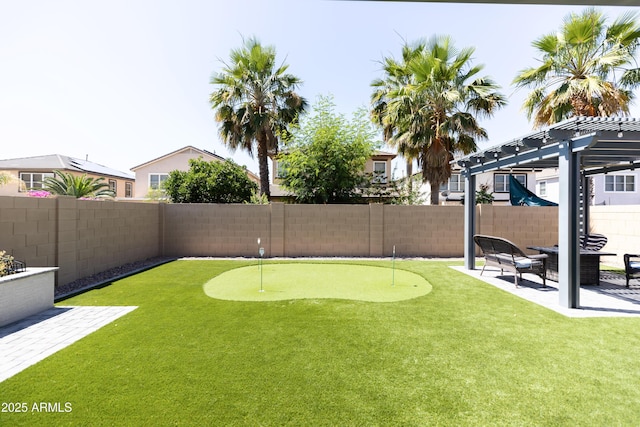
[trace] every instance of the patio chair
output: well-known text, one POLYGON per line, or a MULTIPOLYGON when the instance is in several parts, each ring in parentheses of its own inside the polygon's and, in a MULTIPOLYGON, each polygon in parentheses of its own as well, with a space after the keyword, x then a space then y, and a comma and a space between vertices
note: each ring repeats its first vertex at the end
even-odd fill
POLYGON ((487 265, 494 266, 500 268, 502 274, 506 270, 514 273, 516 287, 520 286, 518 278, 522 279, 522 273, 532 273, 537 275, 543 279, 543 286, 546 286, 546 262, 547 254, 531 255, 527 255, 513 243, 505 239, 497 237, 482 235, 474 235, 474 241, 481 249, 485 258, 485 263, 480 274, 481 276, 487 265))
POLYGON ((640 255, 636 254, 624 254, 623 256, 625 268, 626 286, 629 289, 629 280, 633 278, 640 277, 640 255))
POLYGON ((580 236, 580 248, 591 251, 599 251, 607 244, 608 240, 606 236, 599 234, 589 234, 580 236))

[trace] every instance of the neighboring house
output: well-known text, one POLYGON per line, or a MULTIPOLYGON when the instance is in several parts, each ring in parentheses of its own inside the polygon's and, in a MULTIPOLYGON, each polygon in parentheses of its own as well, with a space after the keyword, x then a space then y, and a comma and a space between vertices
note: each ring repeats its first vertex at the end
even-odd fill
MULTIPOLYGON (((529 190, 534 191, 536 187, 536 174, 530 169, 513 169, 511 170, 498 170, 481 174, 476 177, 476 191, 480 190, 481 186, 487 186, 488 193, 493 193, 494 201, 493 203, 497 205, 510 205, 509 180, 510 173, 529 190)), ((459 204, 463 198, 465 189, 465 181, 458 168, 455 167, 448 182, 440 187, 440 204, 459 204)), ((423 184, 422 189, 427 205, 430 200, 430 186, 428 182, 423 184)))
MULTIPOLYGON (((380 182, 385 183, 392 178, 391 173, 391 166, 392 160, 398 155, 396 154, 376 150, 373 155, 369 158, 365 164, 365 173, 376 173, 377 178, 380 182)), ((270 175, 271 179, 270 192, 272 201, 283 201, 291 198, 291 195, 281 186, 282 182, 282 177, 285 172, 275 156, 270 155, 271 163, 271 171, 270 175)))
MULTIPOLYGON (((640 193, 638 186, 640 183, 640 172, 633 170, 627 170, 618 172, 601 175, 597 175, 590 177, 591 183, 591 205, 640 205, 640 193)), ((536 175, 536 194, 543 198, 557 203, 559 199, 559 178, 557 169, 546 169, 536 175)))
POLYGON ((12 159, 0 160, 0 171, 10 175, 15 178, 9 183, 0 187, 0 195, 28 195, 28 190, 37 189, 42 189, 45 177, 54 177, 53 171, 57 170, 81 176, 86 175, 93 178, 104 178, 104 180, 116 194, 116 198, 129 198, 133 197, 135 185, 135 179, 133 175, 103 166, 89 161, 58 154, 47 155, 12 159))
POLYGON ((640 204, 640 193, 637 186, 640 182, 640 172, 633 170, 628 170, 602 175, 596 175, 591 178, 593 183, 592 190, 593 196, 592 203, 595 205, 636 205, 640 204))
POLYGON ((365 173, 376 173, 376 179, 383 183, 387 183, 392 177, 392 171, 391 166, 392 160, 396 158, 397 154, 380 151, 375 151, 371 158, 365 163, 365 173))
MULTIPOLYGON (((151 192, 159 190, 162 184, 168 177, 170 172, 176 170, 185 171, 189 171, 189 160, 201 158, 206 162, 215 161, 225 162, 224 158, 216 154, 205 150, 201 150, 192 146, 186 146, 182 148, 131 168, 135 174, 136 186, 135 199, 141 199, 148 198, 151 192)), ((259 184, 259 177, 253 173, 247 170, 247 174, 251 180, 259 184)))
POLYGON ((559 177, 557 169, 544 169, 536 174, 536 181, 535 194, 544 199, 555 203, 559 203, 559 177))

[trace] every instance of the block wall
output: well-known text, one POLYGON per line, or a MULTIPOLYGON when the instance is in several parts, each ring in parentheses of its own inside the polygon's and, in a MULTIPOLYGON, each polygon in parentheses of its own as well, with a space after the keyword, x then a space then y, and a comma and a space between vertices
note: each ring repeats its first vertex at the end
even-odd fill
MULTIPOLYGON (((261 238, 266 257, 341 256, 368 257, 391 256, 395 245, 397 256, 410 257, 460 257, 463 253, 464 229, 464 206, 403 206, 372 204, 368 205, 302 205, 274 203, 270 205, 235 205, 213 204, 186 205, 172 204, 160 205, 164 212, 164 254, 172 256, 257 256, 257 237, 261 238)), ((526 208, 484 205, 477 208, 477 229, 479 233, 502 236, 524 247, 557 244, 557 208, 549 207, 526 208)))
POLYGON ((624 253, 636 254, 640 254, 640 205, 609 205, 605 206, 590 206, 590 232, 606 235, 608 242, 602 251, 614 253, 617 255, 603 257, 602 261, 607 264, 620 267, 624 267, 623 258, 624 253))
POLYGON ((391 256, 395 244, 397 256, 413 256, 422 257, 426 256, 443 257, 462 256, 463 252, 464 220, 463 206, 406 206, 384 205, 384 245, 383 252, 385 256, 391 256))
POLYGON ((160 232, 158 205, 142 203, 78 200, 72 197, 41 198, 19 197, 0 197, 0 248, 32 267, 48 267, 59 266, 56 283, 63 284, 128 263, 160 255, 159 237, 160 232))
POLYGON ((28 266, 41 267, 52 267, 57 265, 58 221, 57 199, 4 196, 0 196, 0 249, 20 260, 26 261, 28 266))
POLYGON ((285 205, 284 224, 284 256, 370 256, 370 205, 285 205))
POLYGON ((533 207, 511 206, 478 205, 476 213, 477 222, 476 233, 501 237, 511 241, 528 253, 537 253, 537 251, 527 250, 527 246, 552 246, 558 244, 558 207, 533 207))
MULTIPOLYGON (((335 205, 293 205, 274 203, 269 205, 179 204, 97 201, 85 201, 67 197, 47 199, 1 196, 0 201, 0 248, 27 262, 28 266, 59 267, 57 283, 62 284, 128 263, 156 256, 185 256, 258 257, 258 237, 265 250, 265 257, 337 256, 354 257, 390 257, 395 246, 398 257, 462 257, 464 252, 464 206, 335 205)), ((476 229, 478 233, 500 236, 509 239, 522 248, 529 246, 549 246, 557 243, 558 207, 520 207, 480 205, 476 209, 476 229)), ((591 211, 591 231, 607 235, 609 242, 605 249, 618 254, 617 258, 603 259, 607 263, 622 263, 622 253, 640 252, 640 228, 637 223, 640 206, 592 206, 591 211)))
POLYGON ((160 230, 158 205, 154 204, 125 202, 121 203, 109 201, 89 201, 70 199, 69 210, 75 213, 75 226, 75 255, 69 254, 76 262, 75 270, 78 277, 85 277, 112 268, 132 262, 160 255, 159 238, 160 230))
POLYGON ((168 256, 255 256, 258 252, 257 238, 261 238, 261 244, 265 249, 265 256, 272 256, 270 233, 271 212, 270 205, 214 204, 162 204, 158 206, 164 211, 163 218, 164 239, 163 246, 163 253, 168 256))

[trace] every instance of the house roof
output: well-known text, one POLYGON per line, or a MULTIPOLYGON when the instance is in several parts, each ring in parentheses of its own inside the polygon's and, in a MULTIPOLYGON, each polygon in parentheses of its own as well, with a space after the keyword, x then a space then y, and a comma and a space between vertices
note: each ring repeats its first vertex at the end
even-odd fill
POLYGON ((398 156, 396 155, 398 154, 386 152, 378 150, 376 150, 371 157, 374 158, 374 157, 377 158, 384 157, 389 159, 393 159, 398 156))
POLYGON ((206 150, 199 149, 190 145, 188 145, 179 149, 166 154, 143 163, 138 165, 131 168, 134 171, 140 168, 148 165, 165 159, 186 151, 194 151, 199 154, 203 156, 209 156, 214 157, 221 161, 225 161, 226 159, 214 153, 210 152, 206 150))
POLYGON ((0 160, 0 169, 11 170, 36 171, 43 170, 47 171, 56 170, 64 170, 88 173, 104 176, 109 176, 133 180, 134 176, 130 174, 107 167, 87 160, 83 160, 68 156, 59 154, 53 154, 49 155, 37 156, 30 157, 0 160))
MULTIPOLYGON (((179 149, 166 154, 138 165, 131 168, 132 171, 136 171, 136 170, 154 163, 158 162, 176 155, 183 152, 187 151, 191 151, 201 156, 212 157, 222 162, 226 161, 226 159, 214 153, 194 147, 194 146, 189 145, 179 149)), ((258 175, 252 172, 245 167, 245 169, 249 177, 254 181, 258 183, 261 181, 258 175)))

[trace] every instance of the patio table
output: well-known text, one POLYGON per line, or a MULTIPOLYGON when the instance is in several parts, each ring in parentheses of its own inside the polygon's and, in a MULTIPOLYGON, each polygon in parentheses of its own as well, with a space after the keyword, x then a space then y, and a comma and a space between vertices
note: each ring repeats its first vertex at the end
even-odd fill
MULTIPOLYGON (((608 252, 580 249, 580 285, 600 285, 600 256, 614 256, 617 254, 608 252)), ((546 263, 546 278, 558 282, 558 246, 549 247, 531 246, 527 249, 537 250, 539 253, 548 255, 546 263)))

